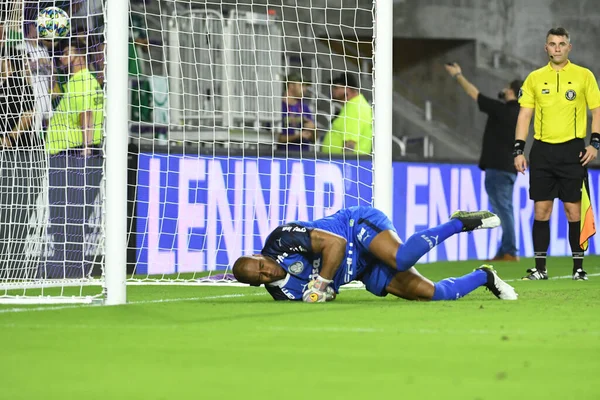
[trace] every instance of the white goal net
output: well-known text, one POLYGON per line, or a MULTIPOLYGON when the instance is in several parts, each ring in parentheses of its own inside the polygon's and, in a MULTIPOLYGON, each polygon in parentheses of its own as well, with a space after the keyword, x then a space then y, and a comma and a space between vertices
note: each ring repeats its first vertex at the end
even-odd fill
POLYGON ((103 271, 103 221, 104 187, 103 182, 104 58, 103 3, 99 1, 45 1, 9 0, 0 4, 0 122, 1 145, 0 155, 0 302, 90 302, 101 297, 100 282, 103 271))
POLYGON ((259 252, 268 233, 283 221, 310 220, 329 215, 343 207, 373 204, 374 190, 373 137, 375 0, 330 1, 322 0, 129 0, 128 100, 105 97, 111 82, 110 42, 104 32, 119 28, 111 24, 110 3, 118 0, 27 1, 9 0, 4 12, 2 49, 18 46, 24 66, 21 86, 33 86, 32 135, 41 139, 37 146, 2 152, 0 263, 0 301, 53 299, 57 301, 101 300, 107 238, 112 221, 107 219, 105 196, 115 181, 127 179, 127 265, 110 267, 127 269, 127 284, 234 284, 229 267, 240 255, 259 252), (114 102, 127 109, 128 167, 120 176, 106 175, 104 159, 113 133, 106 130, 104 105, 114 102), (37 37, 39 11, 51 6, 62 8, 71 20, 69 35, 44 41, 37 37), (32 67, 32 53, 49 57, 45 69, 32 67), (42 75, 49 89, 34 87, 42 75), (85 66, 85 84, 75 83, 85 66), (32 45, 39 47, 38 53, 27 52, 32 45), (39 104, 50 99, 46 109, 39 104))

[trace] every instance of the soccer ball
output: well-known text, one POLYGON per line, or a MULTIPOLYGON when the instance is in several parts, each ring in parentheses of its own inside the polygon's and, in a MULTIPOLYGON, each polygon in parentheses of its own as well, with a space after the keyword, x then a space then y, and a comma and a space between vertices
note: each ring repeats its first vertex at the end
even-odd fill
POLYGON ((63 10, 57 7, 48 7, 39 12, 36 22, 37 24, 38 37, 44 39, 62 38, 68 35, 70 28, 70 19, 68 14, 63 10))

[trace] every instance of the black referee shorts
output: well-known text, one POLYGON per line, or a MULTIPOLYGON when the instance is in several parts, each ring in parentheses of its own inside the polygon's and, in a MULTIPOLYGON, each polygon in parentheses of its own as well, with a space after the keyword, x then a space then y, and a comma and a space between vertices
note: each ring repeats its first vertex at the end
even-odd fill
POLYGON ((583 180, 587 173, 587 169, 581 165, 579 154, 583 152, 585 145, 584 139, 574 139, 567 142, 556 144, 546 143, 538 140, 534 141, 530 154, 530 199, 536 201, 553 200, 557 198, 564 202, 577 202, 581 200, 581 189, 583 180))

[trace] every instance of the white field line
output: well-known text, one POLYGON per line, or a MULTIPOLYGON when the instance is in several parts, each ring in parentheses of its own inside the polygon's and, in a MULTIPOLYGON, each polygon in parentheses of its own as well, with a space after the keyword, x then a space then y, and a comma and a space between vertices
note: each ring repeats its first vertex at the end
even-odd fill
MULTIPOLYGON (((500 329, 496 330, 478 329, 448 329, 431 329, 421 328, 413 329, 383 328, 355 327, 317 326, 312 327, 302 326, 289 327, 287 326, 261 326, 260 329, 265 330, 285 332, 335 333, 390 333, 434 335, 444 334, 445 335, 522 335, 542 334, 543 332, 536 333, 523 330, 513 330, 515 331, 500 329)), ((561 332, 553 332, 553 334, 568 335, 583 335, 600 336, 600 331, 587 331, 583 332, 567 331, 561 332)))
MULTIPOLYGON (((145 304, 168 303, 174 302, 195 301, 211 300, 250 296, 262 296, 268 293, 255 293, 249 294, 239 293, 237 294, 233 294, 199 297, 180 298, 164 299, 133 301, 127 303, 127 305, 145 304)), ((0 309, 0 314, 10 313, 33 312, 51 310, 61 310, 65 309, 97 307, 103 305, 94 305, 78 304, 76 305, 52 306, 46 307, 24 308, 18 308, 0 309)))
MULTIPOLYGON (((195 301, 210 300, 230 298, 250 296, 260 296, 268 294, 266 293, 257 293, 249 294, 239 293, 237 294, 219 295, 213 296, 199 297, 183 298, 163 299, 136 301, 129 302, 126 304, 145 304, 168 303, 174 302, 195 301)), ((58 310, 88 307, 94 307, 99 305, 91 305, 80 304, 76 305, 52 306, 46 307, 24 308, 16 308, 0 309, 0 314, 43 311, 52 310, 58 310)), ((550 277, 549 280, 567 279, 571 279, 572 275, 566 275, 562 276, 550 277)), ((519 279, 512 279, 503 281, 507 282, 515 282, 522 281, 519 279)), ((588 277, 593 277, 600 276, 600 273, 596 273, 592 274, 588 274, 588 277)), ((359 289, 359 287, 355 287, 351 289, 359 289)))
MULTIPOLYGON (((565 276, 561 276, 549 277, 549 280, 568 279, 572 279, 572 275, 563 275, 565 276)), ((515 282, 522 281, 522 279, 508 279, 506 280, 502 279, 506 282, 515 282)), ((596 273, 592 274, 587 274, 588 277, 593 277, 600 276, 600 273, 596 273)))

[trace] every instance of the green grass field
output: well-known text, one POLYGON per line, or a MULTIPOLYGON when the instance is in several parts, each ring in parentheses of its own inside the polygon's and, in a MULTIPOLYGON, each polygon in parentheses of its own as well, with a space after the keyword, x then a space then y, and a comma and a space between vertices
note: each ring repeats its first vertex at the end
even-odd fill
MULTIPOLYGON (((456 302, 416 303, 390 297, 378 298, 362 290, 344 290, 335 302, 322 305, 271 301, 262 288, 166 287, 128 287, 128 306, 109 307, 87 306, 58 306, 44 307, 0 306, 0 399, 380 399, 459 399, 463 400, 520 399, 600 399, 600 381, 596 375, 600 366, 600 257, 587 257, 586 268, 591 277, 587 282, 558 279, 536 282, 516 281, 533 261, 495 264, 500 275, 514 285, 521 297, 517 302, 504 302, 482 289, 456 302)), ((480 262, 460 262, 423 265, 417 269, 433 280, 469 273, 480 262)), ((548 264, 551 277, 570 275, 571 261, 566 258, 550 258, 548 264)))

